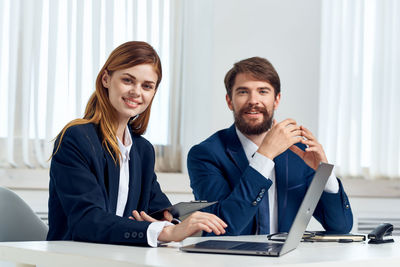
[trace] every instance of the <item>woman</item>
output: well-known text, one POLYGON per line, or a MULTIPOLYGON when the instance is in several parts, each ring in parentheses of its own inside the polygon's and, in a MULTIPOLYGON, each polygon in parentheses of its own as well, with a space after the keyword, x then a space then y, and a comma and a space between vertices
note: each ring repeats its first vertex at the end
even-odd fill
POLYGON ((160 188, 154 172, 154 151, 152 145, 141 136, 147 128, 152 101, 162 77, 161 62, 155 50, 146 42, 126 42, 114 50, 99 73, 96 80, 96 90, 89 100, 83 119, 77 119, 67 124, 56 139, 50 170, 49 203, 49 227, 48 240, 74 240, 104 243, 127 244, 146 244, 157 247, 157 241, 179 241, 201 230, 219 235, 225 233, 226 224, 216 216, 208 213, 196 212, 181 223, 176 225, 170 224, 172 217, 168 212, 164 213, 165 221, 157 221, 146 214, 170 206, 170 202, 160 188))

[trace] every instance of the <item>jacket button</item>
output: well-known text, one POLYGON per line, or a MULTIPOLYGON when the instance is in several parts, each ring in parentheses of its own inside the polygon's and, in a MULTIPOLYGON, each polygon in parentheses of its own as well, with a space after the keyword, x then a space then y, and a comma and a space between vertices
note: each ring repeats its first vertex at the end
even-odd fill
POLYGON ((257 201, 253 201, 252 204, 254 206, 258 205, 257 204, 257 201))
POLYGON ((125 232, 124 234, 124 238, 127 239, 130 237, 130 233, 129 232, 125 232))
POLYGON ((265 191, 265 188, 262 188, 261 191, 261 193, 265 193, 266 189, 265 191))
POLYGON ((257 197, 256 201, 259 202, 261 201, 261 198, 259 197, 257 197))
POLYGON ((347 208, 345 209, 349 209, 349 207, 350 207, 347 203, 345 207, 347 208))
POLYGON ((132 238, 136 238, 137 236, 137 232, 132 232, 131 236, 132 234, 132 238))
POLYGON ((139 238, 143 238, 144 235, 143 232, 139 232, 138 236, 139 238))

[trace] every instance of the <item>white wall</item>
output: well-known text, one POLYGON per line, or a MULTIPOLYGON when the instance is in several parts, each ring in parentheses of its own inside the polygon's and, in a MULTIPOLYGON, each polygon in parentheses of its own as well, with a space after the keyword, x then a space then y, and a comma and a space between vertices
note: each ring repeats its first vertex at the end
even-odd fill
POLYGON ((276 115, 277 121, 290 117, 296 119, 300 124, 304 125, 317 135, 318 123, 318 100, 320 45, 320 26, 321 4, 319 0, 305 0, 301 1, 283 0, 254 0, 250 1, 240 0, 207 0, 203 1, 188 1, 186 13, 186 27, 184 59, 185 69, 184 106, 183 136, 184 152, 186 153, 191 146, 203 140, 217 130, 228 127, 233 123, 232 115, 225 104, 225 89, 223 81, 225 75, 235 62, 248 57, 259 56, 269 59, 280 75, 282 87, 282 100, 276 115))

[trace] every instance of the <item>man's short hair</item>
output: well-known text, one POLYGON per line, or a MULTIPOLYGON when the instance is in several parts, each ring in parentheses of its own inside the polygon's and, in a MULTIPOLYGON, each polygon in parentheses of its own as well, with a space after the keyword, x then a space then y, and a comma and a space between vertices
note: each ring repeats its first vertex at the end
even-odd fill
POLYGON ((275 98, 280 92, 280 81, 279 76, 272 64, 268 60, 264 58, 258 57, 253 57, 246 59, 242 60, 234 64, 234 65, 228 72, 225 77, 224 81, 227 93, 230 99, 232 99, 232 88, 235 82, 236 76, 241 73, 245 73, 250 75, 254 78, 258 80, 267 82, 271 84, 274 88, 275 98))

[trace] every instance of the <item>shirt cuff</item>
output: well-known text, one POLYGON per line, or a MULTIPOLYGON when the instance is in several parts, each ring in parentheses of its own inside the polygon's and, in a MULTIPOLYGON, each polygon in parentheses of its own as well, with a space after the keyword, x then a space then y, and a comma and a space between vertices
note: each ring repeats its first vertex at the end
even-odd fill
POLYGON ((158 238, 160 234, 164 227, 171 225, 173 225, 173 224, 167 221, 159 221, 157 222, 152 222, 149 226, 146 233, 147 235, 147 241, 149 246, 153 247, 157 247, 158 243, 158 238))
POLYGON ((330 193, 338 193, 339 189, 339 184, 335 175, 333 171, 332 172, 325 186, 324 191, 330 193))
POLYGON ((267 179, 270 177, 275 164, 274 161, 273 161, 267 157, 257 152, 256 152, 252 158, 250 160, 249 165, 252 167, 267 179))

